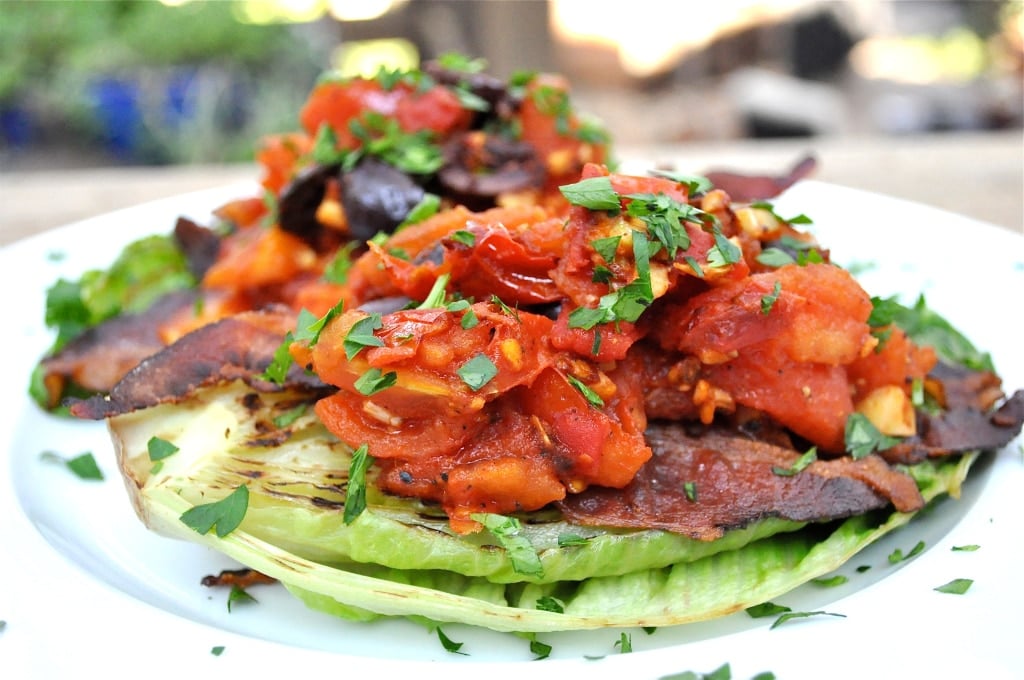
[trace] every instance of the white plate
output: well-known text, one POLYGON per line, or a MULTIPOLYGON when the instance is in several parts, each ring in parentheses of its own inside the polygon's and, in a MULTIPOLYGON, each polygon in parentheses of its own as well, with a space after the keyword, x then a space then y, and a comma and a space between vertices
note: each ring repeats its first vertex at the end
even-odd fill
MULTIPOLYGON (((734 679, 771 671, 779 678, 864 677, 1021 677, 1024 667, 1019 638, 1019 610, 1024 603, 1024 453, 1020 439, 978 465, 960 501, 949 501, 858 555, 842 570, 851 580, 840 588, 804 587, 776 601, 799 611, 822 610, 843 615, 806 618, 769 630, 772 619, 755 620, 742 613, 713 622, 647 633, 630 629, 633 653, 619 654, 619 630, 539 636, 554 647, 551 659, 536 662, 522 638, 450 625, 443 630, 466 654, 449 654, 426 629, 401 620, 355 625, 309 611, 275 585, 251 588, 259 604, 238 605, 228 614, 225 592, 201 587, 200 577, 234 565, 216 552, 150 534, 134 516, 117 472, 104 427, 95 423, 63 421, 43 414, 24 396, 31 366, 52 340, 42 323, 45 291, 58 277, 74 278, 87 268, 108 266, 121 245, 144 234, 168 232, 180 213, 206 222, 213 207, 254 190, 247 186, 233 186, 152 203, 71 225, 0 250, 0 280, 5 299, 3 418, 0 422, 0 593, 0 664, 4 677, 51 678, 116 667, 152 677, 295 673, 311 676, 388 677, 403 675, 454 678, 513 672, 544 676, 578 672, 594 677, 654 678, 690 670, 707 673, 729 663, 734 679), (39 455, 45 449, 69 456, 92 450, 106 476, 105 482, 84 482, 39 455), (928 549, 912 560, 891 566, 886 558, 895 548, 908 551, 921 539, 928 549), (947 595, 933 589, 957 577, 975 580, 965 596, 947 595), (952 547, 979 544, 975 552, 953 551, 952 547)), ((1019 330, 1024 289, 1024 239, 1009 232, 953 214, 891 198, 816 182, 803 182, 775 203, 778 213, 788 217, 804 212, 815 220, 813 228, 839 264, 873 265, 860 276, 869 292, 913 302, 919 294, 993 356, 1009 390, 1024 386, 1024 367, 1019 330)))

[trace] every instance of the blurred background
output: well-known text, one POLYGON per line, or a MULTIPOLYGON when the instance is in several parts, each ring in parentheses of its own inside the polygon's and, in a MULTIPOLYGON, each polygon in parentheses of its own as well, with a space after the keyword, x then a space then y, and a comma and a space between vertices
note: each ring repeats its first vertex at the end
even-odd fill
POLYGON ((601 119, 620 146, 744 139, 911 135, 955 131, 1020 130, 1024 119, 1024 2, 991 0, 850 0, 842 3, 807 0, 717 0, 713 2, 566 0, 232 0, 68 1, 0 0, 0 164, 3 170, 129 165, 220 163, 251 160, 258 136, 297 128, 297 110, 320 73, 374 74, 380 66, 412 66, 451 50, 486 59, 494 75, 505 76, 522 69, 562 72, 571 78, 576 107, 601 119))

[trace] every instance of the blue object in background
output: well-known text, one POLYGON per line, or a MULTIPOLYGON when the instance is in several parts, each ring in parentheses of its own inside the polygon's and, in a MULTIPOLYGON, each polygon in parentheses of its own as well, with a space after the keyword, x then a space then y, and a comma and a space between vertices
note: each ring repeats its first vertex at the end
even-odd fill
POLYGON ((6 107, 0 107, 0 138, 3 142, 3 145, 13 149, 21 149, 26 148, 34 141, 35 129, 31 115, 26 109, 17 105, 6 107))
POLYGON ((136 82, 118 78, 109 77, 100 79, 91 84, 89 91, 95 111, 97 121, 100 127, 100 137, 110 152, 121 158, 130 158, 135 154, 141 137, 142 119, 139 102, 139 87, 136 82))

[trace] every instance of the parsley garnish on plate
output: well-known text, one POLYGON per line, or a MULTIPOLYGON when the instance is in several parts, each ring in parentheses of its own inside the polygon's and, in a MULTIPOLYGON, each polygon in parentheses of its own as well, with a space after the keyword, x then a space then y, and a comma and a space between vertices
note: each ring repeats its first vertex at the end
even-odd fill
POLYGON ((206 534, 216 526, 216 536, 223 538, 228 535, 240 525, 248 508, 249 494, 247 485, 242 484, 226 497, 218 501, 205 504, 197 505, 183 513, 179 518, 185 525, 202 535, 206 534))
POLYGON ((904 554, 900 548, 893 550, 888 557, 889 564, 894 564, 911 559, 923 552, 926 546, 924 541, 919 541, 908 553, 904 554))
POLYGON ((85 480, 100 481, 104 479, 104 476, 91 452, 85 452, 71 458, 65 458, 54 452, 50 451, 45 451, 39 456, 44 460, 61 463, 74 474, 81 479, 85 480))
POLYGON ((248 603, 256 603, 257 601, 248 591, 234 583, 232 586, 227 599, 227 611, 232 613, 232 607, 237 604, 248 603))
POLYGON ((973 579, 962 578, 958 578, 952 580, 945 584, 934 588, 935 591, 948 594, 954 594, 961 595, 966 593, 973 583, 973 579))

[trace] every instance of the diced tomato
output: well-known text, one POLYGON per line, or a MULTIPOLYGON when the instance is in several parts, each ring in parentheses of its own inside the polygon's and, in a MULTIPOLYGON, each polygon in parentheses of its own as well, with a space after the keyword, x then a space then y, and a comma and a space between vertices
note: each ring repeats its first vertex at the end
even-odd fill
POLYGON ((522 396, 524 407, 548 427, 556 449, 556 466, 566 484, 579 490, 586 485, 621 487, 631 480, 639 468, 652 454, 644 440, 642 430, 637 430, 634 423, 628 422, 624 425, 616 416, 630 410, 620 411, 599 408, 589 402, 583 394, 555 369, 545 370, 522 396))
POLYGON ((448 456, 481 431, 487 421, 484 413, 446 414, 443 418, 435 414, 417 418, 389 417, 386 411, 358 395, 340 391, 318 401, 315 406, 316 413, 326 428, 354 448, 367 443, 370 455, 377 458, 412 460, 437 456, 448 456))
POLYGON ((346 357, 345 342, 351 328, 368 315, 358 311, 346 312, 325 327, 310 354, 313 368, 323 380, 356 395, 355 381, 371 368, 396 373, 396 384, 371 396, 377 406, 398 418, 444 417, 448 415, 479 411, 485 404, 517 385, 528 384, 552 360, 544 342, 552 322, 543 316, 521 312, 513 317, 488 303, 476 303, 471 308, 476 320, 475 326, 462 327, 466 312, 455 313, 442 309, 407 310, 384 315, 381 328, 374 333, 383 346, 367 346, 350 359, 346 357), (463 369, 473 360, 493 367, 494 375, 481 385, 472 385, 463 369))
POLYGON ((395 117, 402 129, 408 132, 427 130, 433 131, 443 138, 468 127, 472 119, 472 112, 463 108, 457 96, 445 87, 436 86, 422 93, 409 92, 397 102, 395 117))
POLYGON ((394 118, 402 129, 409 133, 428 129, 442 138, 469 126, 473 112, 464 109, 456 95, 443 86, 435 86, 421 93, 404 83, 398 83, 386 90, 377 80, 354 79, 345 81, 326 81, 314 88, 300 112, 300 123, 309 135, 315 137, 321 125, 328 124, 334 132, 340 148, 356 148, 359 142, 349 127, 350 122, 368 112, 394 118))
POLYGON ((552 328, 551 339, 552 346, 558 349, 569 351, 597 362, 620 360, 626 357, 627 353, 634 343, 645 335, 636 324, 624 321, 613 324, 601 324, 589 330, 569 326, 569 316, 573 308, 564 303, 552 328))
POLYGON ((248 230, 238 233, 222 242, 222 251, 218 259, 207 271, 202 282, 205 287, 234 289, 282 284, 318 267, 319 262, 315 252, 300 237, 275 227, 261 230, 248 230))
POLYGON ((936 364, 937 359, 934 349, 930 347, 920 347, 914 344, 901 329, 894 327, 887 327, 882 334, 884 338, 878 348, 853 362, 847 369, 850 382, 859 397, 866 395, 877 388, 886 385, 895 385, 909 390, 911 381, 923 379, 936 364))
POLYGON ((255 154, 256 160, 264 169, 264 176, 261 182, 263 187, 274 194, 279 194, 284 187, 289 183, 295 174, 298 161, 301 157, 310 151, 312 147, 312 138, 302 133, 287 133, 268 136, 263 139, 255 154))
POLYGON ((724 390, 738 403, 765 412, 782 424, 819 447, 824 452, 836 454, 844 451, 844 431, 846 420, 854 410, 844 366, 794 362, 770 348, 753 350, 749 348, 729 362, 705 367, 703 375, 713 386, 724 390))
POLYGON ((371 111, 387 116, 391 116, 406 93, 400 89, 384 90, 377 81, 365 79, 353 79, 344 81, 325 81, 317 85, 310 94, 300 112, 299 117, 300 123, 310 137, 315 138, 322 124, 330 125, 335 134, 340 148, 355 148, 358 141, 349 128, 349 122, 367 111, 371 111))
POLYGON ((254 226, 267 214, 267 206, 264 200, 258 196, 230 201, 214 210, 214 215, 238 228, 244 228, 254 226))
POLYGON ((831 265, 813 264, 805 266, 788 265, 772 272, 754 275, 737 282, 715 287, 690 299, 681 308, 666 310, 666 323, 661 324, 656 336, 663 346, 696 355, 706 363, 720 363, 755 347, 793 361, 840 365, 848 365, 870 348, 872 340, 866 321, 871 311, 871 299, 847 271, 831 265))
POLYGON ((578 178, 581 169, 587 162, 604 163, 606 150, 603 145, 582 141, 579 136, 580 122, 568 104, 569 88, 567 80, 559 76, 541 73, 528 84, 518 113, 523 140, 531 145, 545 164, 551 182, 556 185, 570 182, 578 178))

